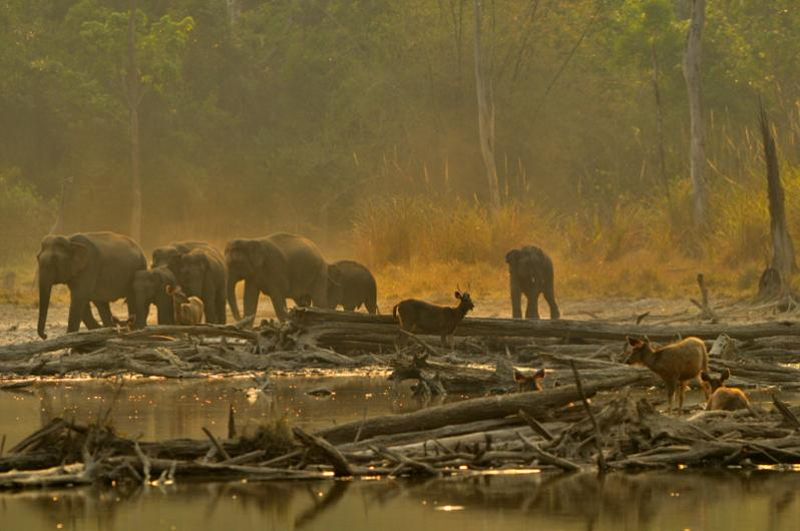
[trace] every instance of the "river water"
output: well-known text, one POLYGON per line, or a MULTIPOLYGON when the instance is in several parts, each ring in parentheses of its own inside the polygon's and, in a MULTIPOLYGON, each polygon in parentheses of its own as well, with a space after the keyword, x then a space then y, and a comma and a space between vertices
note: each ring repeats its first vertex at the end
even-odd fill
MULTIPOLYGON (((64 529, 137 531, 218 529, 229 530, 267 529, 286 530, 394 530, 599 529, 800 529, 800 473, 765 470, 688 470, 609 475, 601 480, 591 474, 552 474, 534 470, 512 475, 483 475, 422 481, 392 479, 380 480, 250 483, 180 483, 162 488, 89 488, 40 491, 0 492, 0 530, 64 529)), ((28 393, 0 392, 0 438, 5 433, 7 449, 56 415, 87 422, 107 413, 119 434, 150 440, 183 437, 201 438, 204 426, 222 437, 226 432, 229 406, 233 405, 239 430, 253 429, 259 423, 286 416, 295 424, 311 429, 385 413, 409 411, 420 407, 405 388, 394 389, 382 375, 335 376, 274 377, 268 393, 255 392, 251 378, 185 381, 129 380, 121 384, 108 380, 41 382, 28 393), (307 392, 321 389, 326 396, 312 396, 307 392)))

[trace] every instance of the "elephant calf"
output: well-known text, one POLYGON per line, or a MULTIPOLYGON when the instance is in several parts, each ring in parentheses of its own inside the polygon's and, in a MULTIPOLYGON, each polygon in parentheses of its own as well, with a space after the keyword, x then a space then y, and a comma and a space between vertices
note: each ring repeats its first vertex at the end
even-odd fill
POLYGON ((508 252, 505 258, 509 266, 510 292, 513 318, 521 318, 521 294, 525 295, 527 302, 525 317, 529 319, 539 319, 538 304, 539 295, 543 294, 549 306, 551 319, 560 319, 560 312, 554 296, 554 274, 552 261, 540 248, 533 246, 526 246, 519 249, 514 249, 508 252))
POLYGON ((328 265, 328 308, 335 309, 340 305, 347 311, 355 311, 363 304, 370 314, 378 313, 377 302, 377 290, 375 278, 367 268, 358 262, 347 260, 343 260, 328 265))

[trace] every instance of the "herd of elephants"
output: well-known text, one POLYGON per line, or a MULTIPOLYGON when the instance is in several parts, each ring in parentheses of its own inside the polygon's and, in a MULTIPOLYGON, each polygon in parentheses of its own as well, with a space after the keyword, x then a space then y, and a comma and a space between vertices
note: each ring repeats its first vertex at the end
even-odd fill
MULTIPOLYGON (((146 326, 151 304, 156 307, 158 324, 195 324, 202 322, 221 324, 226 323, 226 302, 236 320, 241 319, 235 288, 238 281, 244 281, 244 316, 255 315, 260 293, 269 296, 279 319, 287 318, 286 298, 298 305, 334 309, 340 306, 351 312, 363 305, 371 313, 378 313, 376 279, 365 266, 351 260, 328 263, 316 243, 305 237, 287 233, 276 233, 262 238, 229 240, 223 253, 208 243, 199 241, 183 241, 156 248, 149 265, 139 244, 127 236, 110 232, 89 232, 70 235, 48 235, 42 241, 38 256, 39 300, 38 335, 44 339, 52 285, 67 284, 70 294, 67 332, 78 331, 81 321, 90 329, 100 327, 92 312, 90 302, 96 307, 104 326, 112 326, 117 322, 110 309, 110 302, 125 298, 128 310, 128 323, 137 329, 146 326)), ((538 297, 543 294, 549 306, 551 318, 558 319, 560 314, 555 298, 552 261, 539 247, 527 246, 507 252, 505 259, 508 265, 513 318, 521 318, 521 295, 527 298, 525 317, 538 320, 538 297)), ((405 329, 415 331, 414 324, 404 326, 424 312, 437 320, 437 311, 446 309, 411 299, 396 306, 394 312, 405 329)), ((468 293, 456 292, 462 317, 473 305, 468 293)), ((425 326, 417 326, 416 331, 425 331, 425 326)))

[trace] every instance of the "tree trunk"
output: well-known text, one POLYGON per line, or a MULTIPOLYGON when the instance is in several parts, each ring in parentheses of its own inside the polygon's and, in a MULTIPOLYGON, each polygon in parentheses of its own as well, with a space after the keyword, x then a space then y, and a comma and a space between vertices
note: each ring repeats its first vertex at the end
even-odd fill
POLYGON ((138 109, 141 98, 136 51, 135 17, 137 0, 130 0, 129 4, 130 8, 128 26, 128 51, 127 94, 127 101, 129 109, 129 115, 131 170, 131 218, 130 235, 137 242, 141 241, 142 210, 142 197, 140 171, 139 117, 138 109))
POLYGON ((484 67, 481 39, 481 31, 482 19, 481 0, 474 0, 475 16, 475 67, 476 89, 478 108, 478 118, 481 152, 486 170, 490 207, 494 212, 500 208, 500 195, 498 178, 495 159, 495 114, 491 79, 487 79, 487 73, 484 67))
POLYGON ((226 0, 226 4, 229 22, 230 26, 232 27, 236 25, 241 14, 241 8, 239 4, 239 0, 226 0))
POLYGON ((788 288, 791 275, 796 269, 796 263, 793 243, 789 232, 786 218, 784 192, 780 178, 775 142, 770 129, 766 112, 762 103, 760 109, 760 118, 764 147, 764 154, 767 171, 767 180, 770 220, 770 226, 773 249, 771 265, 780 274, 782 291, 788 288))
POLYGON ((693 190, 693 212, 695 228, 702 233, 707 228, 708 216, 708 194, 704 177, 705 161, 705 148, 702 100, 701 73, 702 37, 705 15, 705 0, 691 0, 691 18, 683 67, 687 88, 690 113, 691 130, 690 151, 690 167, 693 190))
POLYGON ((655 43, 651 43, 652 79, 656 112, 656 117, 658 152, 660 175, 660 179, 662 183, 670 212, 671 216, 673 212, 673 208, 667 173, 664 143, 664 129, 663 108, 660 89, 660 69, 656 50, 655 43))

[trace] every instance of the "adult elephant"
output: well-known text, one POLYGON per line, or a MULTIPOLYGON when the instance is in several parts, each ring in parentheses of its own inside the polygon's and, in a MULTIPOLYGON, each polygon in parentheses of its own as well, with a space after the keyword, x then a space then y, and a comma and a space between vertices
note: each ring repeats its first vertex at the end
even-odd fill
POLYGON ((513 249, 506 254, 506 261, 509 266, 510 292, 513 318, 521 318, 521 294, 525 295, 527 302, 525 317, 529 319, 539 319, 538 304, 539 295, 543 294, 550 308, 551 319, 560 319, 560 312, 554 296, 554 274, 552 261, 540 248, 533 246, 526 246, 519 249, 513 249))
POLYGON ((369 269, 357 262, 349 260, 343 260, 328 265, 328 307, 334 309, 340 305, 347 311, 354 311, 363 304, 370 314, 377 314, 377 289, 375 279, 369 269))
POLYGON ((70 236, 50 235, 42 239, 40 251, 37 256, 39 272, 39 313, 37 330, 40 337, 46 339, 45 328, 52 286, 56 284, 67 284, 70 291, 70 301, 67 332, 78 331, 81 321, 90 329, 98 326, 91 313, 90 302, 95 303, 105 327, 113 325, 109 303, 123 297, 127 299, 129 315, 133 313, 132 300, 132 284, 135 273, 148 267, 140 246, 129 237, 111 232, 76 233, 70 236))
POLYGON ((216 249, 210 246, 201 246, 191 250, 180 257, 179 264, 178 282, 187 296, 195 296, 200 298, 204 304, 205 319, 207 323, 226 324, 226 284, 227 270, 224 258, 216 249))
POLYGON ((177 286, 176 277, 168 267, 161 265, 148 270, 142 270, 135 272, 133 280, 133 303, 135 318, 135 328, 142 328, 146 326, 151 304, 155 305, 157 310, 157 323, 163 325, 174 324, 173 298, 167 293, 167 286, 177 286))
POLYGON ((211 248, 209 243, 201 241, 181 241, 177 242, 173 242, 167 245, 155 248, 152 253, 151 269, 161 266, 167 266, 177 278, 180 273, 180 261, 182 256, 197 248, 211 248))
POLYGON ((327 307, 327 264, 317 245, 305 237, 286 233, 276 233, 269 236, 257 239, 239 239, 228 242, 225 251, 225 259, 228 270, 227 291, 228 299, 233 315, 237 320, 241 318, 235 292, 235 286, 239 281, 244 280, 244 306, 245 316, 254 315, 257 309, 259 294, 263 293, 270 297, 277 316, 281 321, 287 318, 286 299, 291 298, 295 301, 307 301, 319 307, 327 307))

